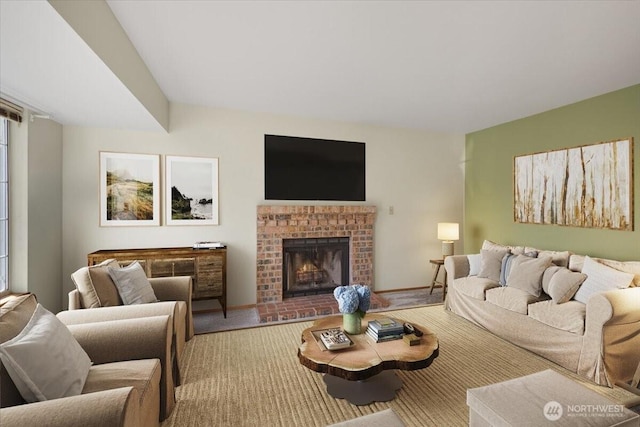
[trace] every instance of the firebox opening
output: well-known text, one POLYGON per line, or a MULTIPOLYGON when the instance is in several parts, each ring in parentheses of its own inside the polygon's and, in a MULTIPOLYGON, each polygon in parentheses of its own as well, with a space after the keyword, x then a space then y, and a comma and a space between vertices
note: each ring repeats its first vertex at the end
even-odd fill
POLYGON ((289 297, 327 293, 333 292, 334 287, 349 283, 349 237, 339 237, 335 238, 283 239, 283 297, 289 297))

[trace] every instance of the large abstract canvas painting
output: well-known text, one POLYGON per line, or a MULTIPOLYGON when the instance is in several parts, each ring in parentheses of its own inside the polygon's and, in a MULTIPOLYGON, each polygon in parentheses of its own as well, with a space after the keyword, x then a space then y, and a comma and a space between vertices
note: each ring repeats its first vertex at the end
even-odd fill
POLYGON ((627 138, 608 142, 540 153, 516 156, 514 160, 514 221, 521 223, 552 224, 580 227, 602 228, 633 231, 633 138, 627 138))

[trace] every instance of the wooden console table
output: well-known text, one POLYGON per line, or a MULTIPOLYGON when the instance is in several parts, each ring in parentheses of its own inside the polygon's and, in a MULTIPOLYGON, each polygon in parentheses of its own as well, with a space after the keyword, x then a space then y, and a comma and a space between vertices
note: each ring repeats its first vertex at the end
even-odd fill
POLYGON ((210 249, 193 249, 189 247, 179 247, 177 248, 121 249, 107 250, 101 250, 88 254, 88 265, 95 265, 107 259, 115 258, 123 267, 137 260, 145 271, 148 277, 192 276, 193 286, 192 300, 217 299, 222 307, 223 313, 226 319, 226 248, 210 249))

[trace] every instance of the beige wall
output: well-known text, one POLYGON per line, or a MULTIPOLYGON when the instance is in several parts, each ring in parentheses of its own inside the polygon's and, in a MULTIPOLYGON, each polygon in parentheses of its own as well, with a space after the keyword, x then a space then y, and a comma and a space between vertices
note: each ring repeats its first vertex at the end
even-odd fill
POLYGON ((62 261, 62 126, 51 120, 37 119, 30 123, 28 111, 22 124, 11 123, 10 128, 10 270, 10 285, 13 292, 31 292, 35 294, 42 305, 55 313, 63 307, 62 261))
MULTIPOLYGON (((375 226, 375 289, 383 290, 425 286, 433 273, 427 259, 440 257, 440 244, 436 237, 436 222, 461 222, 463 213, 463 166, 464 136, 423 132, 326 121, 171 104, 170 113, 171 130, 169 134, 64 126, 63 151, 63 277, 68 278, 71 273, 86 263, 86 254, 99 249, 149 247, 188 246, 199 240, 219 240, 228 244, 228 302, 230 306, 254 305, 256 297, 256 206, 262 204, 278 204, 264 199, 263 164, 264 133, 366 142, 367 201, 361 204, 378 206, 378 215, 375 226), (99 227, 99 151, 105 151, 212 157, 219 158, 220 226, 106 227, 99 227), (394 215, 389 214, 389 206, 394 207, 394 215)), ((64 292, 74 287, 69 279, 64 282, 64 292)))

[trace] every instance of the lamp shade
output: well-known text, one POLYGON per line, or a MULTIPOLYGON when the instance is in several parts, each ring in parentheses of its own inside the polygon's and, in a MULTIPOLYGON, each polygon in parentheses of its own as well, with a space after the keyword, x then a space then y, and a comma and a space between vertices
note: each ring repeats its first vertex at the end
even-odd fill
POLYGON ((452 241, 459 240, 459 223, 438 223, 438 231, 437 236, 438 240, 448 241, 452 241))

